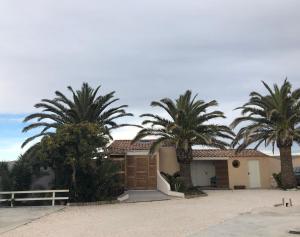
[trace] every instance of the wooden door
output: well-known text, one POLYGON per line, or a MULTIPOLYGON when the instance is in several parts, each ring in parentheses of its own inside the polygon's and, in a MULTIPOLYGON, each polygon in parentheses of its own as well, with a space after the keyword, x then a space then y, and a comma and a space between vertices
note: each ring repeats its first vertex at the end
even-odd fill
POLYGON ((156 178, 156 157, 140 156, 127 156, 126 163, 126 181, 127 179, 126 185, 128 189, 156 189, 157 185, 156 178))

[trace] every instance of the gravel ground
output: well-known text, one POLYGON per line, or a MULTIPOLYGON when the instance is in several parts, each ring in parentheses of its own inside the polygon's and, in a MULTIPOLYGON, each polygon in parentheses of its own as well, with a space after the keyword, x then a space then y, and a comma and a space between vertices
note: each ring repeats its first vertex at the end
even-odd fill
POLYGON ((266 208, 259 209, 250 213, 246 213, 225 221, 224 222, 210 227, 196 234, 192 235, 188 237, 241 237, 290 237, 295 236, 290 234, 289 231, 295 231, 300 232, 300 206, 289 208, 280 207, 266 208))
POLYGON ((64 208, 64 206, 54 206, 56 207, 48 206, 37 206, 33 207, 15 207, 17 208, 4 207, 0 208, 0 234, 16 228, 16 227, 21 226, 46 215, 48 215, 64 208))
POLYGON ((3 237, 14 236, 22 236, 26 237, 41 236, 46 236, 65 237, 70 236, 75 237, 83 236, 87 237, 91 236, 110 237, 137 237, 164 236, 162 237, 191 236, 196 235, 207 228, 216 225, 215 229, 223 222, 244 213, 257 211, 261 208, 272 207, 273 205, 281 202, 282 197, 288 198, 292 198, 294 205, 300 206, 300 191, 259 190, 238 190, 236 191, 208 191, 208 196, 191 199, 179 199, 155 202, 137 203, 129 203, 109 205, 93 206, 69 207, 3 234, 3 237))

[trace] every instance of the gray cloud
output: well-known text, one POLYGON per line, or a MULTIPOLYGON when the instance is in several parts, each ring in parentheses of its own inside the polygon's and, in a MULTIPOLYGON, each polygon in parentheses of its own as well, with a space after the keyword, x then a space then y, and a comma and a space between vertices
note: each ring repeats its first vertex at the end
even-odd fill
POLYGON ((66 91, 66 86, 71 85, 76 88, 85 80, 95 86, 102 83, 104 92, 116 90, 123 103, 129 104, 131 110, 137 114, 148 111, 150 101, 168 96, 173 98, 185 90, 190 88, 195 92, 199 93, 199 97, 208 100, 217 99, 228 117, 227 122, 237 114, 231 110, 246 101, 251 90, 263 90, 260 80, 264 80, 269 83, 281 83, 286 75, 296 88, 300 86, 300 74, 299 67, 300 55, 299 0, 278 1, 272 0, 261 1, 257 0, 247 1, 229 0, 225 1, 175 0, 151 0, 71 1, 66 0, 56 1, 41 1, 31 0, 23 1, 11 0, 0 2, 0 113, 27 113, 33 111, 33 104, 45 97, 52 97, 55 90, 66 91))

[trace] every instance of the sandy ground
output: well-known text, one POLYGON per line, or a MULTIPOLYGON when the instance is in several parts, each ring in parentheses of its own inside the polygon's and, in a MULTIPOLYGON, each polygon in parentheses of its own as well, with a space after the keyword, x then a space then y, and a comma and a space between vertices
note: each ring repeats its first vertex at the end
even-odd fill
POLYGON ((5 207, 0 208, 0 234, 1 234, 8 231, 37 219, 62 209, 66 207, 62 206, 57 206, 53 207, 47 206, 37 206, 35 207, 19 207, 15 208, 5 207))
POLYGON ((258 190, 241 190, 237 191, 208 191, 209 196, 192 199, 180 199, 156 202, 138 203, 131 203, 96 206, 70 207, 37 220, 1 235, 1 237, 16 236, 32 237, 33 236, 48 236, 65 237, 70 236, 75 237, 79 236, 128 237, 139 237, 162 236, 166 237, 187 236, 196 236, 207 228, 218 227, 218 225, 225 221, 251 211, 254 212, 260 208, 272 207, 273 205, 281 202, 282 197, 288 198, 292 198, 294 205, 300 206, 300 191, 258 190))
POLYGON ((276 207, 270 208, 261 208, 256 211, 239 215, 236 217, 227 220, 222 223, 215 225, 203 230, 196 234, 192 235, 188 237, 241 237, 290 237, 295 236, 290 234, 289 231, 296 231, 300 233, 300 206, 290 208, 280 208, 276 207))

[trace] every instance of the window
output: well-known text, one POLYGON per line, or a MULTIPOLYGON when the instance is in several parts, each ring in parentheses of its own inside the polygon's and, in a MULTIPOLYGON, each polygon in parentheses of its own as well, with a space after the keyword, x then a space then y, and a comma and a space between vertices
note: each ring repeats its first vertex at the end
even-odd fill
POLYGON ((238 160, 233 160, 232 163, 232 165, 234 168, 238 168, 240 165, 240 161, 238 160))

